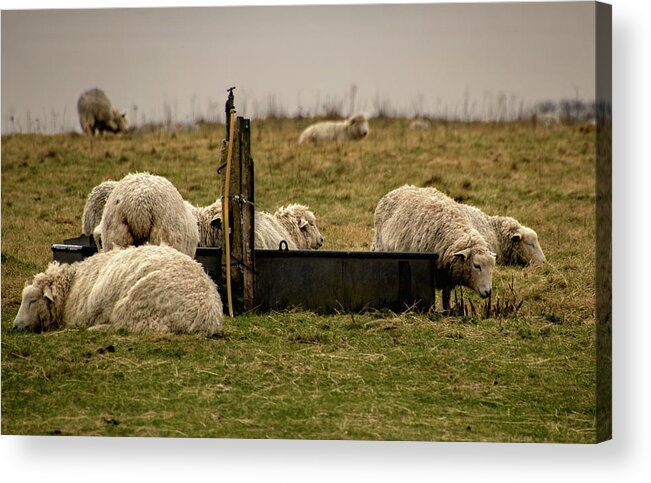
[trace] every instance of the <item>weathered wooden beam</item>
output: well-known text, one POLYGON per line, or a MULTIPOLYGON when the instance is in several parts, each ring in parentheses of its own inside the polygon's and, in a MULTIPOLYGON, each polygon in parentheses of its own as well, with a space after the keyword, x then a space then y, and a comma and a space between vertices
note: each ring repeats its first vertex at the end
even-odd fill
POLYGON ((244 310, 252 310, 255 306, 255 267, 254 244, 255 217, 254 212, 254 172, 253 161, 250 151, 250 120, 239 118, 239 134, 241 174, 241 196, 240 203, 242 218, 242 259, 243 271, 242 282, 244 310))

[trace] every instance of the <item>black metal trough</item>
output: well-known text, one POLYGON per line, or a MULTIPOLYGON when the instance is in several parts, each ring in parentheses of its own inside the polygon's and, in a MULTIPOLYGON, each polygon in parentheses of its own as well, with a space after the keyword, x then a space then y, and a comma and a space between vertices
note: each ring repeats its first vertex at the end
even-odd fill
MULTIPOLYGON (((296 250, 256 250, 254 251, 255 263, 255 307, 260 310, 272 310, 299 307, 321 313, 340 311, 351 312, 386 308, 396 311, 403 311, 411 307, 426 310, 435 305, 436 254, 350 251, 296 250)), ((93 255, 97 250, 92 238, 80 236, 52 246, 54 259, 60 262, 72 263, 93 255)), ((218 286, 225 301, 221 248, 198 247, 195 257, 218 286)))
POLYGON ((255 297, 257 305, 264 310, 298 306, 321 313, 339 310, 357 312, 369 309, 389 308, 395 311, 402 311, 412 306, 424 311, 435 304, 435 254, 351 251, 291 250, 255 250, 256 274, 256 284, 255 297))

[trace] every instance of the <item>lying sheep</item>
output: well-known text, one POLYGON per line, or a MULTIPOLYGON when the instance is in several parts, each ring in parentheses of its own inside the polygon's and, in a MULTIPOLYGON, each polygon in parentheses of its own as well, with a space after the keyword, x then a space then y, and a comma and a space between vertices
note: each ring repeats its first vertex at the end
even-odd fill
POLYGON ((115 133, 122 132, 126 132, 128 125, 126 117, 126 113, 121 113, 113 109, 109 100, 105 93, 101 89, 94 88, 83 93, 78 100, 77 107, 81 127, 83 132, 88 135, 93 135, 107 131, 115 133))
POLYGON ((505 216, 493 216, 487 215, 477 208, 464 204, 458 204, 464 210, 473 227, 483 236, 491 250, 497 254, 496 263, 503 265, 527 265, 531 263, 543 263, 547 261, 539 243, 537 234, 534 230, 522 225, 513 218, 505 216))
POLYGON ((495 264, 495 257, 484 238, 470 223, 464 211, 457 202, 433 188, 422 188, 406 185, 390 192, 381 198, 375 210, 374 219, 375 230, 372 251, 427 252, 437 253, 437 286, 442 289, 443 309, 450 309, 450 299, 452 290, 458 285, 464 285, 473 289, 483 298, 490 296, 492 287, 492 274, 495 264))
POLYGON ((93 230, 100 222, 106 201, 113 190, 118 183, 117 181, 108 180, 94 187, 88 195, 82 216, 82 235, 88 236, 93 234, 93 230))
POLYGON ((46 271, 35 276, 31 284, 25 287, 22 294, 22 302, 12 328, 38 331, 67 327, 109 330, 126 329, 133 332, 165 332, 198 334, 207 336, 220 335, 223 329, 223 307, 217 288, 198 262, 170 247, 146 245, 96 254, 81 262, 70 264, 51 263, 46 271))
POLYGON ((339 141, 358 140, 367 136, 369 132, 368 118, 363 114, 356 114, 343 121, 331 121, 316 123, 306 128, 301 134, 299 138, 299 143, 310 142, 315 144, 324 141, 339 141))
POLYGON ((165 243, 190 256, 194 256, 199 238, 197 223, 191 209, 185 202, 178 191, 166 178, 145 173, 136 173, 125 176, 114 188, 106 202, 99 228, 95 230, 96 240, 104 251, 111 250, 114 246, 125 247, 132 245, 157 244, 165 243))

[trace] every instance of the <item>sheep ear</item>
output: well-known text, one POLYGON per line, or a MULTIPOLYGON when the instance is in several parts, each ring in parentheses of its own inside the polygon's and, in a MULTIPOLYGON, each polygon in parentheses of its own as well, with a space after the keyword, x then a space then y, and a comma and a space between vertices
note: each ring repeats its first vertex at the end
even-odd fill
POLYGON ((458 258, 459 258, 464 261, 465 261, 467 257, 467 253, 465 251, 461 251, 453 254, 453 257, 458 258))
POLYGON ((493 252, 490 252, 490 255, 494 258, 498 257, 497 256, 497 254, 493 252))
POLYGON ((53 296, 51 291, 51 287, 48 285, 49 286, 45 286, 43 290, 43 294, 46 299, 52 302, 54 301, 53 296))
POLYGON ((517 233, 512 236, 511 240, 515 242, 518 241, 520 241, 522 239, 522 235, 521 233, 517 233))
POLYGON ((211 226, 219 228, 222 226, 222 222, 221 217, 217 216, 216 216, 212 218, 210 222, 211 226))
POLYGON ((308 225, 308 221, 304 218, 301 218, 299 222, 299 229, 303 229, 304 228, 308 225))

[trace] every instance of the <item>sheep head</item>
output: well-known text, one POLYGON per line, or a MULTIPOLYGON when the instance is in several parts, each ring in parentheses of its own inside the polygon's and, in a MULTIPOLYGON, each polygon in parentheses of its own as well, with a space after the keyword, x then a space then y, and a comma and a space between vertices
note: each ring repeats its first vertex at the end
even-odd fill
POLYGON ((319 249, 323 244, 324 239, 319 230, 316 224, 316 217, 307 207, 299 204, 292 204, 284 208, 278 209, 275 215, 285 224, 292 224, 298 228, 300 239, 294 240, 299 248, 310 249, 319 249))
POLYGON ((369 134, 369 126, 367 117, 363 114, 357 114, 348 118, 347 122, 348 124, 348 130, 350 134, 353 139, 361 139, 365 137, 369 134))
POLYGON ((51 286, 48 284, 33 283, 24 287, 22 294, 22 300, 21 305, 11 328, 17 329, 30 330, 38 332, 45 330, 53 326, 52 306, 54 299, 51 286))
POLYGON ((537 233, 533 230, 522 225, 518 230, 511 235, 511 239, 513 258, 515 262, 520 265, 526 265, 534 263, 543 263, 547 261, 539 243, 537 233))
POLYGON ((451 263, 451 274, 454 280, 474 290, 483 298, 490 296, 492 289, 492 275, 495 265, 495 261, 496 255, 486 250, 479 251, 470 248, 454 253, 451 263))

